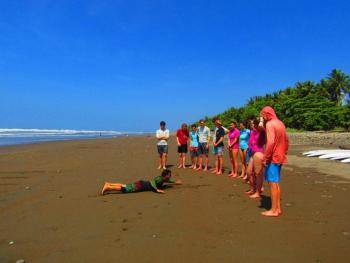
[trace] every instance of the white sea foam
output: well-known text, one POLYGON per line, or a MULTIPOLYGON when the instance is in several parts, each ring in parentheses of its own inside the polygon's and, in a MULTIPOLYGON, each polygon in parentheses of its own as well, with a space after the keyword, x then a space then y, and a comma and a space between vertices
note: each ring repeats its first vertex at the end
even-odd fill
POLYGON ((39 129, 8 129, 4 128, 6 129, 0 129, 0 137, 25 137, 46 136, 72 136, 76 135, 85 136, 83 135, 90 136, 97 135, 108 136, 128 134, 131 134, 129 133, 114 131, 104 131, 82 130, 67 130, 69 129, 61 130, 39 129))
POLYGON ((66 130, 34 129, 12 129, 2 128, 0 131, 0 146, 22 144, 34 143, 50 141, 65 140, 86 139, 115 137, 133 135, 144 135, 149 133, 139 132, 130 132, 108 131, 80 130, 72 130, 64 129, 66 130))

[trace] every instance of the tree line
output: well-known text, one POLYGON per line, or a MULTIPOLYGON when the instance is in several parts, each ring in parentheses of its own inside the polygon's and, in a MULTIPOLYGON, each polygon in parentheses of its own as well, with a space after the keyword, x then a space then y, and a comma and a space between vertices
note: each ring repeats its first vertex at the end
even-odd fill
POLYGON ((327 131, 337 128, 348 130, 350 129, 350 80, 349 76, 339 69, 334 69, 324 78, 317 83, 311 81, 297 82, 293 87, 289 87, 270 94, 250 98, 248 102, 243 106, 238 108, 232 107, 224 112, 212 117, 205 117, 207 125, 213 129, 212 119, 217 117, 221 119, 224 125, 228 126, 231 121, 244 122, 253 117, 257 117, 264 106, 271 106, 275 109, 278 116, 285 123, 286 127, 292 129, 313 131, 318 130, 323 130, 327 131))

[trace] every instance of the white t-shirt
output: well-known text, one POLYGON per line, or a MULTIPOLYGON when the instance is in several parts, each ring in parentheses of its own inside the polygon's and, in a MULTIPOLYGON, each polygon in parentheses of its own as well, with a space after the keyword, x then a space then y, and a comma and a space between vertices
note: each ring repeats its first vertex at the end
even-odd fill
MULTIPOLYGON (((163 129, 158 129, 156 133, 156 137, 158 138, 165 137, 169 138, 169 135, 170 133, 168 129, 162 130, 163 129)), ((158 145, 168 145, 167 141, 165 140, 159 140, 157 144, 158 145)))
POLYGON ((198 129, 199 143, 208 143, 208 140, 210 136, 210 129, 206 126, 202 127, 199 127, 198 129))

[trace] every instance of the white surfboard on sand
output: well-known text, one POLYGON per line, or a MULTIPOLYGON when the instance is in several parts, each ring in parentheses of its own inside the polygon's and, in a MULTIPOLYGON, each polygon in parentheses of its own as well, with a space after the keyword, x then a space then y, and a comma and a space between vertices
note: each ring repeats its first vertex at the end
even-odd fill
POLYGON ((335 157, 329 159, 331 160, 341 160, 345 159, 350 158, 350 156, 345 156, 347 157, 342 156, 339 156, 335 157))
POLYGON ((321 150, 308 152, 307 154, 303 154, 309 157, 315 157, 323 155, 330 154, 340 153, 344 151, 345 150, 341 150, 338 149, 334 150, 321 150))
POLYGON ((328 149, 324 150, 319 150, 304 152, 303 155, 309 157, 317 157, 321 159, 339 160, 343 163, 350 163, 350 150, 338 149, 328 149))
POLYGON ((348 150, 343 150, 343 152, 338 152, 326 154, 320 156, 317 158, 324 159, 328 159, 335 158, 339 159, 344 158, 342 159, 350 158, 350 151, 348 150))
POLYGON ((328 149, 326 150, 315 150, 304 152, 303 155, 318 154, 318 153, 323 154, 321 153, 325 154, 330 153, 334 151, 341 150, 339 149, 328 149))

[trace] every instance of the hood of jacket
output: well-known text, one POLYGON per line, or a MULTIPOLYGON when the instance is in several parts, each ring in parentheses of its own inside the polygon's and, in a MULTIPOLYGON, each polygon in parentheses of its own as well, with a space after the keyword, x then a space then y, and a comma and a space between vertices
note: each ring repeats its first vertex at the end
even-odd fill
POLYGON ((267 121, 273 120, 274 119, 278 119, 277 115, 276 115, 275 111, 272 107, 268 106, 264 107, 261 111, 261 116, 267 121))

